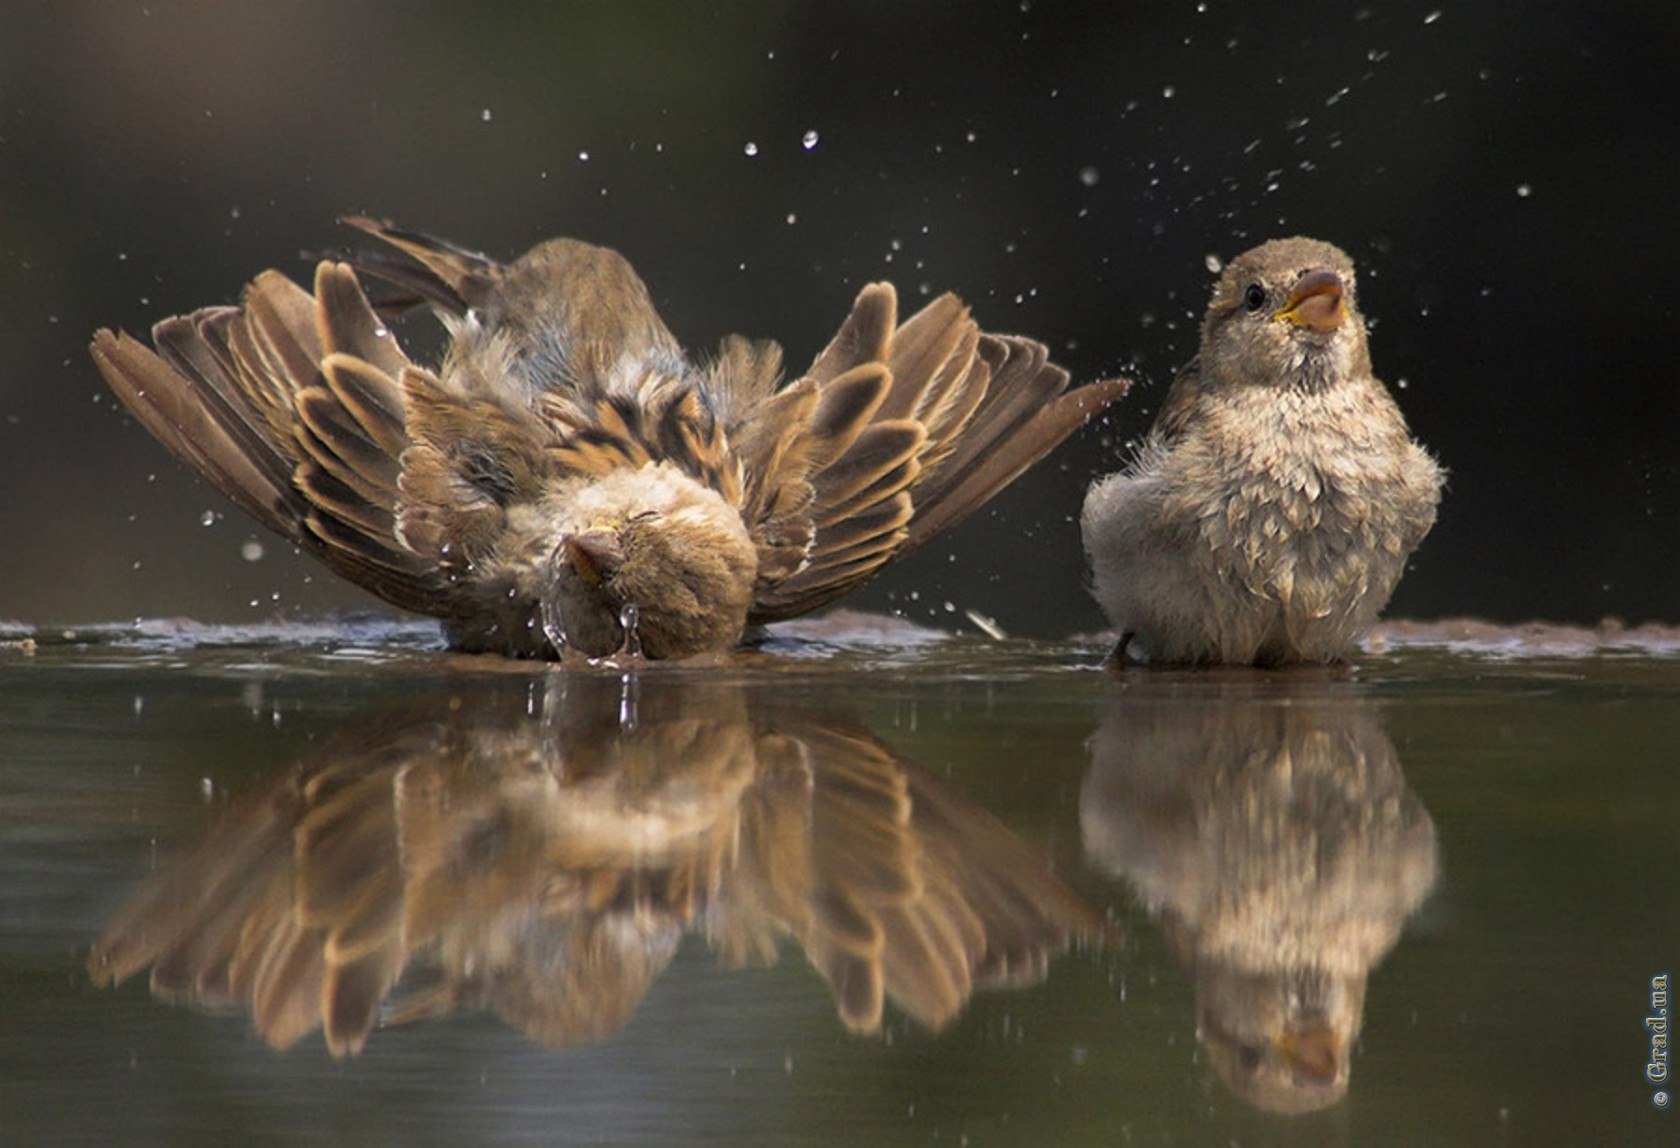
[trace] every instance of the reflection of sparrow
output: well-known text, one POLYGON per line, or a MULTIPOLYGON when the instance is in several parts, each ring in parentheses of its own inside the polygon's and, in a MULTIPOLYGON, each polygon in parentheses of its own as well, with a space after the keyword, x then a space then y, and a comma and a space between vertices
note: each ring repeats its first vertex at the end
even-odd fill
POLYGON ((780 938, 792 936, 832 988, 842 1020, 857 1032, 878 1029, 888 997, 921 1023, 938 1028, 958 1013, 975 988, 1033 983, 1073 936, 1106 936, 1105 924, 999 823, 900 762, 867 732, 807 717, 754 713, 741 689, 647 680, 622 700, 615 680, 558 680, 533 716, 523 690, 447 698, 347 735, 248 805, 230 812, 195 854, 147 883, 109 925, 88 959, 95 980, 115 983, 150 965, 154 992, 199 1003, 247 1005, 260 1035, 282 1048, 321 1026, 335 1055, 359 1052, 376 1022, 410 1022, 467 1007, 490 1008, 533 1038, 556 1047, 597 1039, 623 1026, 688 932, 701 934, 727 965, 773 962, 780 938))
POLYGON ((982 333, 957 297, 945 294, 900 325, 890 284, 866 286, 836 337, 801 378, 779 389, 780 347, 731 337, 708 366, 692 365, 654 310, 643 282, 616 252, 565 239, 545 243, 509 266, 382 223, 348 221, 400 250, 319 264, 313 296, 273 270, 256 278, 240 307, 212 307, 155 326, 156 354, 129 336, 99 331, 91 351, 112 390, 158 439, 262 523, 397 606, 441 617, 456 646, 523 656, 633 652, 671 658, 735 645, 746 626, 799 615, 834 599, 976 509, 1127 388, 1117 379, 1067 391, 1067 376, 1033 340, 982 333), (437 309, 454 339, 438 372, 411 364, 370 305, 357 271, 387 280, 437 309))
POLYGON ((1323 242, 1294 238, 1264 244, 1230 262, 1216 285, 1203 325, 1198 355, 1177 376, 1147 440, 1128 468, 1093 484, 1083 508, 1082 529, 1096 597, 1121 635, 1116 654, 1160 662, 1292 663, 1333 661, 1377 617, 1401 576, 1406 560, 1434 522, 1444 472, 1413 440, 1388 391, 1372 375, 1364 323, 1356 307, 1354 268, 1345 253, 1323 242))
POLYGON ((1084 845, 1091 858, 1126 880, 1157 921, 1195 979, 1199 1036, 1218 1074, 1239 1097, 1267 1110, 1300 1113, 1333 1104, 1347 1092, 1351 1046, 1359 1034, 1368 973, 1395 944, 1404 919, 1423 901, 1437 876, 1434 826, 1401 773, 1393 748, 1367 706, 1349 699, 1327 698, 1310 686, 1285 692, 1226 692, 1201 701, 1172 693, 1130 693, 1110 710, 1091 742, 1092 765, 1080 801, 1084 845))

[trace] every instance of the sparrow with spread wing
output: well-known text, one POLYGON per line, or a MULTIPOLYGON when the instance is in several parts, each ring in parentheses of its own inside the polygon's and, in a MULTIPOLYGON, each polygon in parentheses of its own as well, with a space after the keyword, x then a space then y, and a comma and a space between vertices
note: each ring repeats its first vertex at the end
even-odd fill
POLYGON ((656 313, 643 282, 617 252, 569 239, 550 240, 508 265, 378 221, 346 220, 393 249, 320 262, 311 293, 272 269, 249 284, 242 305, 211 307, 156 324, 152 349, 125 333, 97 332, 91 354, 115 394, 160 441, 256 519, 394 605, 441 618, 455 647, 537 658, 634 652, 667 659, 734 647, 749 627, 802 614, 831 601, 974 511, 1127 389, 1119 378, 1073 388, 1039 342, 982 332, 958 298, 943 294, 901 324, 891 284, 866 285, 836 336, 801 377, 782 385, 780 347, 730 336, 709 363, 692 363, 656 313), (396 285, 405 305, 429 302, 452 335, 437 370, 410 361, 363 286, 368 276, 396 285))

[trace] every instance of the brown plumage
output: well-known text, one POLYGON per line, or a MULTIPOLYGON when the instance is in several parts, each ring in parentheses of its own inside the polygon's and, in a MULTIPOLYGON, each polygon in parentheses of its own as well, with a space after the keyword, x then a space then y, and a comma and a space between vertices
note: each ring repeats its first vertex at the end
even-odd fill
POLYGON ((802 377, 782 386, 780 347, 731 336, 707 366, 693 365, 655 312, 644 285, 618 253, 565 238, 545 242, 509 266, 380 222, 346 221, 394 248, 318 264, 312 294, 271 270, 249 284, 242 305, 209 308, 156 324, 153 351, 126 334, 98 331, 91 353, 114 393, 163 444, 266 526, 315 554, 337 572, 401 607, 441 618, 455 646, 520 656, 603 655, 638 647, 650 657, 676 657, 733 646, 748 626, 796 616, 836 599, 980 506, 1128 387, 1122 379, 1073 388, 1039 342, 982 332, 957 297, 943 295, 901 324, 891 284, 865 286, 842 328, 802 377), (398 287, 402 304, 430 303, 453 337, 441 367, 430 371, 407 358, 363 287, 368 275, 398 287))
POLYGON ((532 1038, 556 1047, 598 1039, 623 1026, 688 934, 702 938, 728 966, 772 963, 790 938, 831 988, 842 1023, 855 1032, 879 1030, 887 1000, 932 1029, 950 1022, 978 989, 1033 984, 1074 937, 1108 938, 1108 925, 999 821, 939 785, 857 725, 756 704, 740 687, 667 679, 642 681, 625 697, 616 678, 580 676, 535 695, 519 688, 433 696, 349 732, 221 818, 202 845, 152 877, 113 918, 88 956, 95 981, 116 984, 150 967, 153 992, 199 1005, 249 1008, 257 1033, 280 1049, 321 1028, 334 1055, 358 1053, 377 1024, 413 1022, 472 1007, 491 1009, 532 1038))
POLYGON ((1326 663, 1339 657, 1386 605, 1411 553, 1434 523, 1445 472, 1412 437, 1389 391, 1373 376, 1364 322, 1357 308, 1354 267, 1343 251, 1317 240, 1293 238, 1266 243, 1232 260, 1218 280, 1202 326, 1199 352, 1174 381, 1150 434, 1128 468, 1093 483, 1082 511, 1082 529, 1095 595, 1119 633, 1120 658, 1169 663, 1326 663))

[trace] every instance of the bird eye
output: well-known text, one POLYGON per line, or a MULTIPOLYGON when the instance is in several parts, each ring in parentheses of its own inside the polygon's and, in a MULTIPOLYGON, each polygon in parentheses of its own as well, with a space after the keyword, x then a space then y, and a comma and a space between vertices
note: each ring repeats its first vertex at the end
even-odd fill
POLYGON ((1246 307, 1249 312, 1255 312, 1261 309, 1266 301, 1266 293, 1259 283, 1253 283, 1246 288, 1244 299, 1246 307))
POLYGON ((626 521, 633 522, 643 522, 659 518, 662 515, 660 511, 651 509, 638 512, 630 516, 626 521))

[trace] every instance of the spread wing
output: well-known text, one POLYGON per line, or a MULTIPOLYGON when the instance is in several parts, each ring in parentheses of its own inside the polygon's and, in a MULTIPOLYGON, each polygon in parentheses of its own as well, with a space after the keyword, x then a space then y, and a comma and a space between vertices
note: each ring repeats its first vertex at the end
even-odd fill
POLYGON ((411 366, 368 303, 350 267, 326 261, 318 266, 313 295, 274 270, 251 282, 240 307, 214 307, 162 321, 153 328, 155 351, 125 333, 98 331, 90 353, 111 389, 135 417, 175 455, 266 527, 320 557, 330 568, 399 606, 424 613, 437 613, 446 587, 436 567, 403 545, 395 532, 400 456, 408 444, 399 378, 411 366))
MULTIPOLYGON (((802 378, 747 405, 730 432, 746 474, 743 511, 759 545, 760 570, 751 622, 762 623, 802 614, 844 594, 894 561, 976 510, 1128 388, 1126 380, 1108 380, 1069 390, 1067 372, 1048 362, 1047 348, 1029 339, 983 333, 957 296, 943 295, 899 325, 896 294, 890 283, 864 287, 844 325, 802 378)), ((759 361, 736 348, 751 370, 759 361)))

